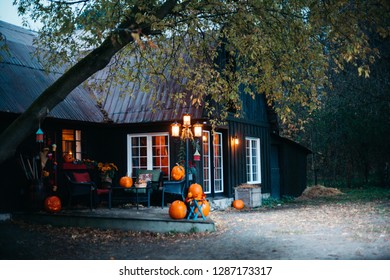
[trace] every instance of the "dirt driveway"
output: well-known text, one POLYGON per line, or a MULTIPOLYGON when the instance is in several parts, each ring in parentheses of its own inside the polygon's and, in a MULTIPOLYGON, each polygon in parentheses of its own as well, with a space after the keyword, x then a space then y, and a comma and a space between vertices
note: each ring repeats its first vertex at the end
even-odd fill
POLYGON ((337 199, 330 202, 293 203, 270 209, 264 209, 241 211, 232 210, 211 212, 210 216, 216 223, 217 231, 213 233, 167 234, 147 233, 75 228, 59 228, 8 222, 0 223, 0 259, 167 259, 267 259, 276 260, 285 259, 304 260, 327 259, 390 259, 390 198, 385 199, 366 202, 338 202, 337 199))

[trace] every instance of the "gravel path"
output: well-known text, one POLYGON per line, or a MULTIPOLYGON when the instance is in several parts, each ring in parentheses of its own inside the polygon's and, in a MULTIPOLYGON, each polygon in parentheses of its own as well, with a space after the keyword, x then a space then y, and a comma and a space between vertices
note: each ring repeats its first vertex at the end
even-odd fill
POLYGON ((287 204, 279 208, 242 211, 231 210, 211 212, 210 217, 216 223, 217 231, 213 233, 167 234, 74 228, 60 228, 9 222, 0 222, 0 259, 171 259, 292 259, 296 260, 303 259, 350 259, 355 260, 390 259, 390 200, 381 201, 361 203, 342 202, 320 203, 316 206, 312 203, 287 204), (190 254, 196 250, 197 254, 190 254))

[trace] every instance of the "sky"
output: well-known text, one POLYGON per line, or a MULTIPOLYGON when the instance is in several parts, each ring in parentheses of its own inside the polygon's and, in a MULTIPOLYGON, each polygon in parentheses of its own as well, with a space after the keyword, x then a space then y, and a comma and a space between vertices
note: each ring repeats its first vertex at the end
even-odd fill
MULTIPOLYGON (((12 5, 13 1, 14 0, 0 0, 0 20, 3 21, 20 26, 22 26, 22 19, 18 16, 17 11, 17 7, 12 5)), ((31 21, 31 26, 28 28, 35 30, 37 25, 32 22, 31 21)))

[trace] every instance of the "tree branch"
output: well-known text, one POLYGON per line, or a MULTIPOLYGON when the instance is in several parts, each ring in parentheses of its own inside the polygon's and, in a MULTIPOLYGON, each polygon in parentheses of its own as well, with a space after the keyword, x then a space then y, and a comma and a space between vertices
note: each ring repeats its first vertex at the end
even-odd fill
MULTIPOLYGON (((135 18, 128 17, 123 23, 119 24, 119 28, 104 40, 102 44, 77 63, 66 72, 39 96, 30 106, 27 110, 23 113, 8 127, 4 130, 0 136, 0 164, 14 155, 19 144, 32 133, 38 127, 38 123, 46 117, 48 113, 58 104, 64 100, 69 93, 92 75, 107 66, 113 56, 124 47, 132 41, 131 33, 125 30, 132 26, 137 26, 135 18)), ((156 11, 155 16, 159 19, 163 19, 171 13, 176 4, 177 0, 168 0, 156 11)), ((138 27, 142 28, 144 34, 150 34, 151 27, 149 23, 145 23, 138 27)))

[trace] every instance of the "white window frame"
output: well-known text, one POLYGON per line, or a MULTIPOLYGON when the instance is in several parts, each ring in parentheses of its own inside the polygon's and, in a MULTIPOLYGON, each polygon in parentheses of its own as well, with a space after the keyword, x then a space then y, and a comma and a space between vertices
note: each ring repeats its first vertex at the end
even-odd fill
POLYGON ((203 134, 204 140, 202 141, 204 148, 202 149, 203 151, 203 159, 207 164, 208 165, 204 164, 203 167, 203 175, 204 173, 203 179, 204 179, 203 184, 204 192, 207 194, 211 193, 211 166, 210 168, 211 163, 210 144, 210 132, 208 131, 203 130, 203 134), (205 178, 206 178, 205 174, 207 174, 207 181, 205 178), (207 149, 204 147, 207 146, 207 149))
POLYGON ((261 151, 260 138, 250 137, 245 137, 245 146, 246 150, 245 154, 246 162, 246 169, 247 183, 250 184, 259 184, 262 182, 261 165, 261 151), (258 174, 258 176, 257 180, 254 179, 255 173, 254 171, 258 174), (255 165, 252 159, 256 159, 255 165), (254 153, 256 153, 254 158, 253 152, 254 153), (254 166, 257 169, 255 170, 254 170, 254 166))
POLYGON ((213 156, 214 166, 214 192, 217 193, 223 193, 224 191, 224 178, 223 157, 223 137, 222 133, 218 132, 215 132, 213 136, 213 152, 214 152, 213 156), (220 164, 219 168, 216 167, 215 160, 219 158, 219 164, 220 164), (218 145, 215 142, 216 136, 217 134, 220 141, 218 145), (220 179, 215 179, 218 177, 217 174, 219 170, 220 172, 220 179), (217 182, 219 182, 220 189, 217 190, 217 182), (216 157, 216 150, 218 150, 218 157, 216 157))
POLYGON ((169 133, 163 132, 159 132, 161 133, 152 133, 132 134, 128 134, 127 137, 127 175, 131 177, 136 174, 132 174, 133 167, 132 162, 132 143, 131 139, 134 137, 146 137, 147 139, 147 145, 146 143, 147 151, 147 167, 145 167, 149 170, 153 170, 153 145, 152 138, 156 136, 168 136, 167 147, 168 145, 168 177, 170 173, 170 148, 169 133))

